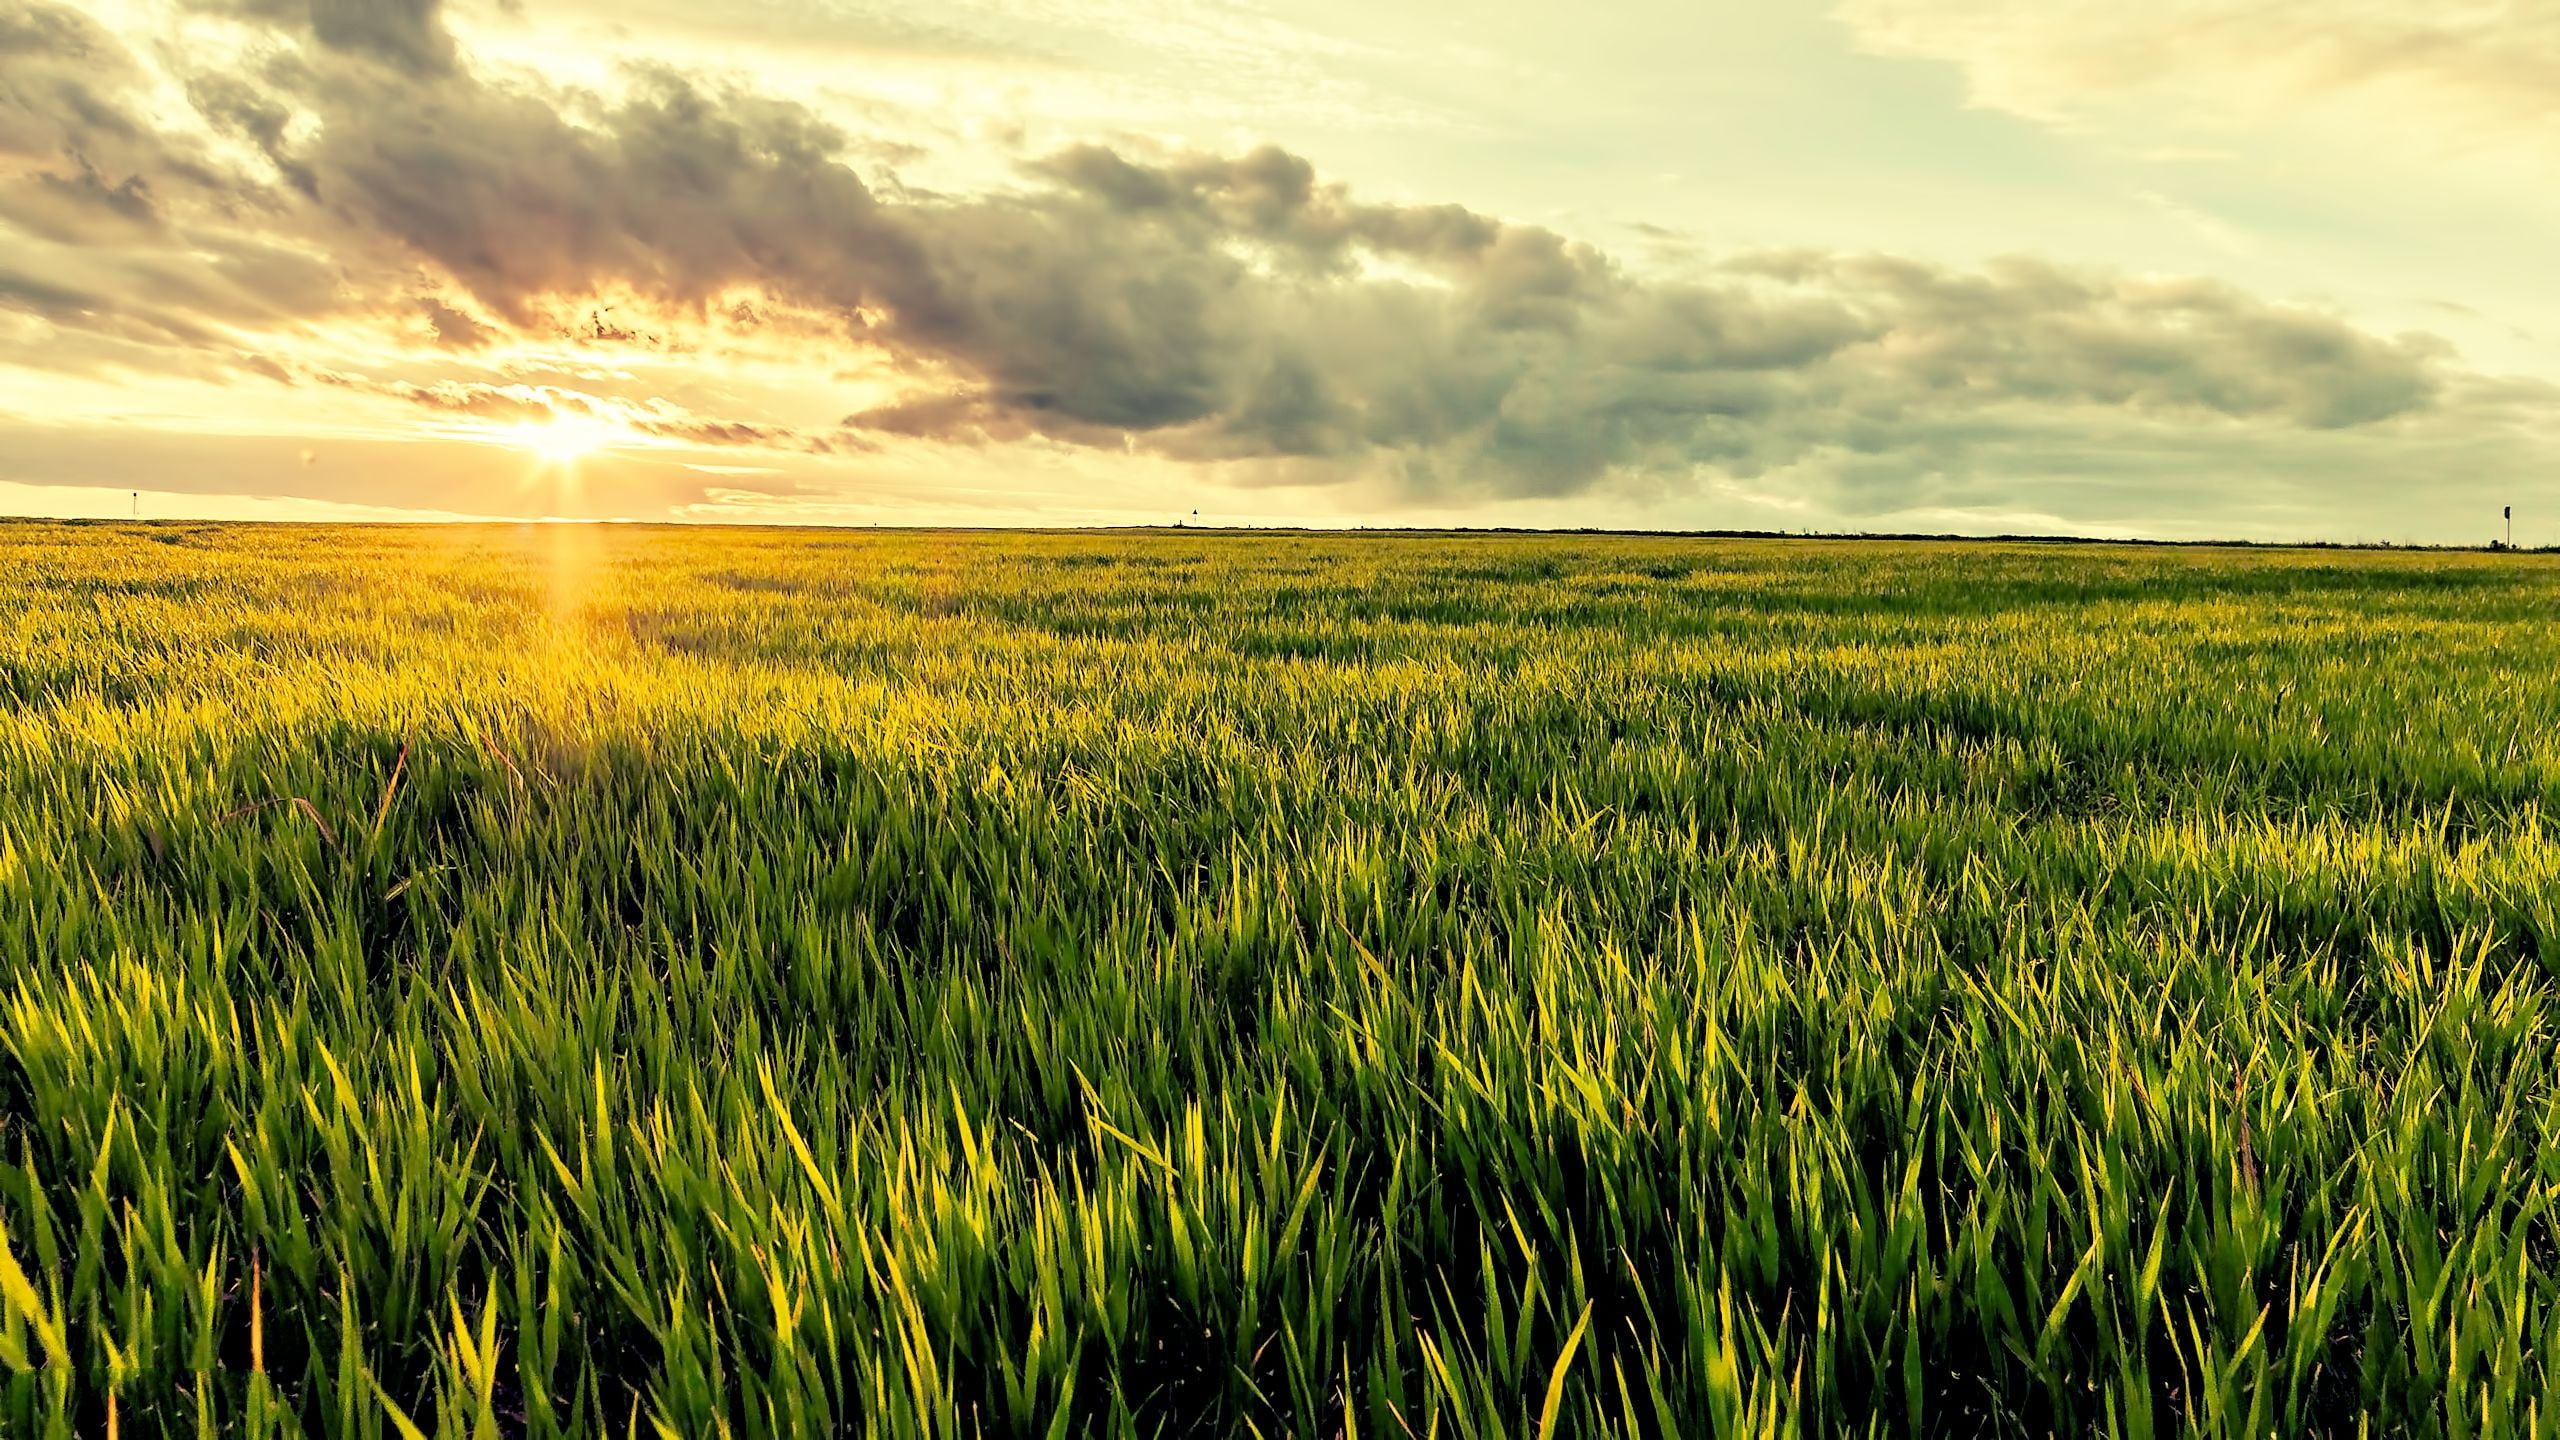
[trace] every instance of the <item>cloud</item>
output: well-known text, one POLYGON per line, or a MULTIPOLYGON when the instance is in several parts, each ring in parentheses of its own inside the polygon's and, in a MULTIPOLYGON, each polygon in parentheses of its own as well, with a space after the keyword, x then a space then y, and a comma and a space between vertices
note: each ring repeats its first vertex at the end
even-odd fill
POLYGON ((485 347, 496 337, 494 331, 486 324, 439 298, 427 297, 420 299, 419 308, 439 344, 453 349, 470 350, 485 347))
POLYGON ((834 454, 840 443, 860 448, 860 438, 814 433, 766 422, 703 416, 662 398, 637 404, 561 387, 520 383, 438 382, 375 381, 345 374, 317 377, 327 383, 383 395, 429 411, 494 423, 495 428, 464 431, 465 437, 512 438, 512 430, 570 420, 593 421, 629 437, 672 441, 695 447, 748 447, 816 454, 834 454))
POLYGON ((2560 8, 2511 0, 2158 0, 2137 6, 2097 0, 1842 0, 1836 13, 1866 47, 1880 54, 1947 61, 1962 67, 1978 104, 2068 124, 2113 101, 2153 101, 2184 117, 2236 122, 2279 116, 2309 100, 2336 98, 2390 111, 2386 126, 2418 121, 2451 138, 2520 134, 2545 147, 2560 136, 2560 114, 2550 98, 2560 91, 2560 8))
POLYGON ((193 0, 193 9, 271 24, 307 35, 319 46, 337 53, 360 56, 413 75, 434 75, 454 67, 457 48, 441 14, 442 0, 193 0))
POLYGON ((175 121, 138 102, 155 65, 72 11, 32 8, 0 32, 0 137, 20 163, 0 176, 0 299, 62 334, 114 339, 118 364, 311 376, 330 367, 240 360, 349 333, 419 345, 418 375, 363 386, 409 405, 529 419, 587 402, 527 386, 506 368, 531 345, 680 356, 712 334, 749 334, 814 377, 867 362, 896 384, 840 406, 841 427, 752 412, 711 417, 657 396, 611 402, 635 428, 687 444, 823 451, 903 439, 979 444, 1031 440, 1196 463, 1243 484, 1355 483, 1410 504, 1578 494, 1603 485, 1821 474, 1880 494, 2025 462, 2019 438, 2078 428, 2132 437, 2245 434, 2253 445, 2351 433, 2378 447, 2432 425, 2526 425, 2438 341, 2370 334, 2330 314, 2204 282, 2127 276, 2018 259, 1966 271, 1885 256, 1805 252, 1702 258, 1678 281, 1646 277, 1571 236, 1452 205, 1370 201, 1276 146, 1219 155, 1083 143, 1031 162, 1008 188, 949 196, 867 180, 862 139, 797 104, 655 66, 600 95, 478 69, 420 0, 241 0, 223 13, 264 37, 227 63, 162 76, 192 111, 175 121))
POLYGON ((159 194, 216 182, 215 173, 192 144, 168 134, 141 114, 135 94, 147 81, 147 71, 103 25, 77 10, 41 4, 0 8, 0 174, 12 179, 0 192, 0 220, 52 240, 132 239, 159 229, 159 194))

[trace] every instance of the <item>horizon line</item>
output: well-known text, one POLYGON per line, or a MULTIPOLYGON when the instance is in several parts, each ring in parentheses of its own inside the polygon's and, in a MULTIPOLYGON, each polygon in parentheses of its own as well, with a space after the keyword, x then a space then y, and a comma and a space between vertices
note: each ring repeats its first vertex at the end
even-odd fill
POLYGON ((141 517, 0 515, 0 524, 99 527, 214 526, 292 528, 529 528, 556 526, 912 534, 1131 534, 1224 536, 1285 535, 1399 538, 1462 537, 1778 540, 1835 543, 2018 544, 2060 546, 2387 551, 2529 555, 2560 553, 2560 544, 2515 545, 2494 539, 2478 544, 2381 540, 2170 538, 2025 532, 1855 531, 1579 526, 1326 525, 1304 524, 1191 525, 1182 523, 1036 524, 916 524, 579 517, 346 518, 216 517, 141 517))

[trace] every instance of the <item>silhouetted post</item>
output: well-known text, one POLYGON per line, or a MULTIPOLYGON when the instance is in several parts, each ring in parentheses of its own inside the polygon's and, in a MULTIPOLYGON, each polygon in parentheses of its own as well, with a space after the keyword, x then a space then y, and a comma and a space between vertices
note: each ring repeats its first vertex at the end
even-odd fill
POLYGON ((132 492, 132 518, 138 522, 139 516, 139 491, 132 492))
POLYGON ((2516 507, 2510 504, 2507 508, 2507 548, 2513 550, 2516 546, 2516 507))

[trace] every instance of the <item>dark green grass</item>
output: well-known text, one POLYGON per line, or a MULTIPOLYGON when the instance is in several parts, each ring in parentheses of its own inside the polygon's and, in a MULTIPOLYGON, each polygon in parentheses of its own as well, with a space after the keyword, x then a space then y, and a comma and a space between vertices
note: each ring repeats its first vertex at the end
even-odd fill
POLYGON ((2543 1425, 2560 1350, 2559 907, 2560 564, 2544 557, 1674 540, 7 526, 0 545, 0 1434, 1154 1434, 2515 1433, 2543 1425))

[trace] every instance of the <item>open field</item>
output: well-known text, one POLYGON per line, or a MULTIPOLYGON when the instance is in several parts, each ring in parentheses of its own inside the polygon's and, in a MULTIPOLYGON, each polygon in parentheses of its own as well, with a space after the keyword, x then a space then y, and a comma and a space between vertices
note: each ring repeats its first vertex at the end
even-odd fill
POLYGON ((1927 1433, 2518 1433, 2560 1412, 2560 560, 2521 556, 1696 540, 9 525, 0 546, 0 1434, 49 1435, 1076 1434, 1401 1435, 1927 1433))

